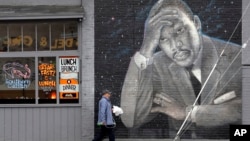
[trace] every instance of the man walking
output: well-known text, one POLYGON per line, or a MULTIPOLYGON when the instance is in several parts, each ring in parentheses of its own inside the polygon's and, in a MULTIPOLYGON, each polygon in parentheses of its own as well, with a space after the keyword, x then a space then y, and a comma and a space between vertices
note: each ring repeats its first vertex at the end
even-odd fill
POLYGON ((101 141, 104 137, 104 136, 108 134, 109 138, 109 141, 115 141, 115 137, 114 130, 115 123, 113 119, 112 112, 112 107, 110 99, 111 95, 111 92, 108 90, 103 90, 102 93, 102 97, 99 102, 98 120, 97 125, 100 126, 101 129, 99 135, 94 138, 93 141, 101 141))

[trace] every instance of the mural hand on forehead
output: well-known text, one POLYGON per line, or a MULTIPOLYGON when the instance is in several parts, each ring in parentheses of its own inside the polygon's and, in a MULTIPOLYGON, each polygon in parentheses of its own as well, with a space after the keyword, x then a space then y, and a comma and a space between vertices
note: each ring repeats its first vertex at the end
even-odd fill
POLYGON ((145 27, 143 43, 142 47, 140 51, 141 54, 146 57, 151 57, 153 53, 159 44, 159 41, 161 36, 162 28, 165 27, 173 27, 173 23, 179 19, 179 15, 177 11, 172 9, 164 9, 158 12, 157 12, 153 10, 153 13, 151 10, 151 16, 149 16, 145 23, 145 27))

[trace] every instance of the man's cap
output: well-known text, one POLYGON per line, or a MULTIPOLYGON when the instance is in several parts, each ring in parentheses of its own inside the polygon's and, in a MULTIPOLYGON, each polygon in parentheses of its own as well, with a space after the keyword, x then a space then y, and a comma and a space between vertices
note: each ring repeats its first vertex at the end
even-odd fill
POLYGON ((111 95, 111 91, 110 91, 106 89, 102 91, 102 95, 103 95, 107 93, 111 95))

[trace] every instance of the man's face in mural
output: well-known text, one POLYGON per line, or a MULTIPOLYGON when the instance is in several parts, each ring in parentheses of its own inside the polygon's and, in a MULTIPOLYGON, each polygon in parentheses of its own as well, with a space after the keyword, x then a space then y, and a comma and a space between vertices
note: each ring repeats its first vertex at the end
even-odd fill
POLYGON ((169 26, 164 26, 161 31, 161 36, 159 41, 159 45, 162 51, 164 51, 169 58, 170 58, 179 65, 185 67, 189 66, 194 62, 198 55, 200 48, 201 41, 200 39, 199 28, 200 30, 199 24, 194 24, 200 22, 194 21, 200 19, 196 16, 193 21, 188 18, 183 12, 179 11, 178 10, 178 15, 179 15, 177 19, 171 21, 173 25, 169 26))

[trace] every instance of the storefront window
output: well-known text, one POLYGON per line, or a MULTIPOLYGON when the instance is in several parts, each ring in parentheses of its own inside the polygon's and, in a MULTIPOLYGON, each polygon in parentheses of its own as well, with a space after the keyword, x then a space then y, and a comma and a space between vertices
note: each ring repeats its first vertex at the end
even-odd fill
POLYGON ((38 60, 38 78, 39 96, 38 103, 56 103, 56 82, 56 57, 39 57, 38 60))
POLYGON ((65 25, 65 49, 68 50, 76 50, 78 46, 77 35, 77 28, 74 23, 68 23, 66 24, 65 25))
POLYGON ((33 74, 34 74, 35 70, 34 62, 35 58, 29 58, 1 58, 0 61, 0 102, 1 104, 6 103, 35 103, 35 82, 33 74))
POLYGON ((60 64, 59 66, 59 70, 60 78, 59 76, 60 82, 60 103, 78 103, 79 99, 79 58, 74 56, 61 56, 59 60, 60 64))
POLYGON ((10 52, 22 51, 22 40, 21 25, 17 24, 12 24, 8 26, 9 34, 8 40, 7 43, 10 52))
POLYGON ((78 25, 76 21, 53 22, 47 21, 49 22, 39 22, 25 23, 25 22, 18 24, 1 24, 0 22, 0 51, 12 52, 37 51, 44 51, 73 50, 77 50, 78 48, 78 34, 77 30, 78 28, 77 24, 78 25))
POLYGON ((36 28, 34 24, 26 24, 24 25, 23 26, 23 37, 22 35, 23 40, 22 38, 23 44, 23 51, 36 51, 36 36, 35 34, 36 28))
POLYGON ((1 25, 0 23, 0 32, 1 30, 0 35, 0 52, 6 52, 8 48, 7 45, 6 40, 7 42, 7 25, 1 25))
POLYGON ((51 50, 65 50, 65 38, 64 25, 60 24, 62 25, 55 24, 51 24, 51 42, 52 40, 51 45, 51 50))
POLYGON ((75 20, 61 20, 57 21, 53 20, 48 20, 40 21, 36 20, 34 21, 20 21, 0 22, 0 55, 0 80, 0 104, 50 104, 54 105, 59 104, 78 104, 80 91, 79 88, 79 74, 80 70, 78 40, 78 30, 79 21, 75 20))
POLYGON ((38 51, 46 51, 50 50, 50 28, 49 24, 45 23, 40 23, 42 24, 37 24, 37 40, 38 38, 37 46, 38 51))
POLYGON ((35 65, 35 57, 27 58, 23 57, 11 58, 1 58, 0 63, 1 70, 0 71, 0 104, 16 104, 31 103, 35 104, 36 99, 37 97, 38 104, 54 104, 58 103, 56 99, 59 99, 59 103, 63 104, 68 103, 79 103, 79 68, 79 56, 59 56, 58 59, 55 57, 38 57, 38 65, 35 65), (36 83, 38 88, 38 96, 36 96, 36 83), (59 77, 56 76, 58 71, 59 77), (37 66, 37 69, 34 67, 37 66), (59 84, 56 83, 59 82, 59 84))

